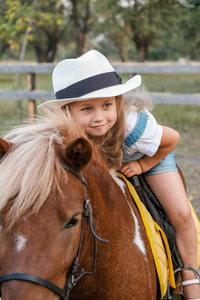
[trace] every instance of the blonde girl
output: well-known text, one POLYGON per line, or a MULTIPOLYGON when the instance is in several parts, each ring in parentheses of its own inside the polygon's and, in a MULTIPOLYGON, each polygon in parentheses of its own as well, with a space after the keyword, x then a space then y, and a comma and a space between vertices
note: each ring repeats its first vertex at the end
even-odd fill
MULTIPOLYGON (((183 184, 177 171, 176 165, 172 151, 176 146, 179 140, 179 134, 171 128, 159 125, 149 111, 150 105, 148 93, 142 89, 137 89, 141 84, 141 78, 138 74, 122 85, 121 79, 106 58, 96 50, 92 50, 76 59, 67 59, 60 62, 55 68, 53 74, 53 84, 56 100, 50 100, 40 105, 37 110, 44 115, 46 110, 51 109, 55 104, 73 115, 77 123, 94 143, 98 146, 102 154, 106 159, 109 167, 120 171, 127 177, 143 173, 147 182, 159 200, 175 230, 176 243, 184 264, 193 268, 197 269, 197 233, 183 184)), ((182 271, 184 293, 187 300, 200 300, 200 282, 195 273, 188 271, 182 271)))

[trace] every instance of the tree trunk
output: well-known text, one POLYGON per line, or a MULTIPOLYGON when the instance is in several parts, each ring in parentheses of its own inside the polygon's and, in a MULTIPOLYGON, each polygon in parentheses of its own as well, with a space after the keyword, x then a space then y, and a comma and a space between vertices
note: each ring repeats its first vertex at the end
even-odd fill
POLYGON ((135 43, 138 54, 138 62, 144 62, 146 59, 148 47, 150 43, 144 38, 134 37, 133 40, 135 43))
POLYGON ((35 53, 37 58, 37 62, 45 62, 45 53, 43 49, 37 45, 34 45, 35 53))
POLYGON ((138 54, 138 62, 145 62, 146 59, 147 47, 144 43, 142 46, 141 44, 138 48, 137 46, 138 54))
POLYGON ((83 53, 87 37, 87 36, 86 32, 85 34, 81 34, 80 32, 80 36, 79 39, 77 43, 77 56, 81 56, 83 53))
POLYGON ((90 17, 90 0, 87 0, 86 8, 86 12, 84 17, 81 17, 79 13, 78 2, 77 0, 73 0, 71 1, 73 9, 72 10, 72 19, 74 23, 76 40, 77 44, 76 47, 76 55, 79 56, 83 54, 84 49, 87 37, 89 30, 89 24, 88 24, 90 17))
POLYGON ((48 43, 46 51, 46 62, 53 62, 57 52, 57 48, 58 40, 54 38, 52 38, 53 36, 54 35, 48 37, 48 43))
POLYGON ((124 45, 123 40, 121 43, 116 45, 118 49, 119 53, 119 56, 121 61, 124 62, 126 61, 126 58, 124 54, 124 45))
POLYGON ((53 38, 53 39, 49 36, 47 37, 48 41, 48 42, 45 43, 45 48, 44 46, 37 43, 38 44, 34 44, 34 47, 38 63, 39 62, 53 62, 55 58, 57 51, 57 47, 58 41, 53 38))

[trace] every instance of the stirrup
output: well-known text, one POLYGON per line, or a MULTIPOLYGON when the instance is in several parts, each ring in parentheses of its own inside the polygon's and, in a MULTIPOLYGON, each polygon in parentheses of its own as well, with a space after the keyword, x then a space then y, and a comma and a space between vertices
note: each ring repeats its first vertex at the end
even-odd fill
MULTIPOLYGON (((196 279, 192 279, 183 281, 181 283, 181 294, 185 295, 184 294, 183 291, 183 287, 188 285, 195 284, 200 284, 200 276, 199 272, 192 267, 190 266, 184 266, 184 268, 177 268, 174 272, 174 274, 181 271, 188 271, 186 270, 193 272, 197 277, 196 279)), ((196 298, 194 299, 187 299, 190 300, 200 300, 200 298, 196 298)))

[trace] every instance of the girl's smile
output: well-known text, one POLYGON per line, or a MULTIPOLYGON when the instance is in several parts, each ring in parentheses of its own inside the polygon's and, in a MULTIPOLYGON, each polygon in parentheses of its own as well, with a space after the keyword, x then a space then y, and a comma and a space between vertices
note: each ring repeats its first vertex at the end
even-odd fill
POLYGON ((117 119, 116 98, 114 97, 110 97, 108 98, 100 98, 75 102, 69 105, 73 108, 77 120, 79 125, 86 133, 91 135, 95 137, 100 137, 106 134, 109 129, 113 127, 117 119))

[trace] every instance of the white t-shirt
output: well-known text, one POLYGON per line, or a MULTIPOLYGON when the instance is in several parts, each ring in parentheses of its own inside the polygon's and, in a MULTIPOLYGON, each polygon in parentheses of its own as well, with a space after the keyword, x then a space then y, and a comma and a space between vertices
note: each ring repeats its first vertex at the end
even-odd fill
MULTIPOLYGON (((162 126, 158 124, 154 117, 148 110, 143 110, 147 113, 148 117, 146 128, 141 136, 129 149, 129 153, 131 154, 137 152, 138 152, 148 155, 146 156, 152 157, 157 151, 161 141, 162 133, 163 133, 162 126)), ((125 116, 126 122, 126 136, 128 136, 132 131, 137 121, 137 116, 138 116, 137 112, 127 112, 125 116)))

